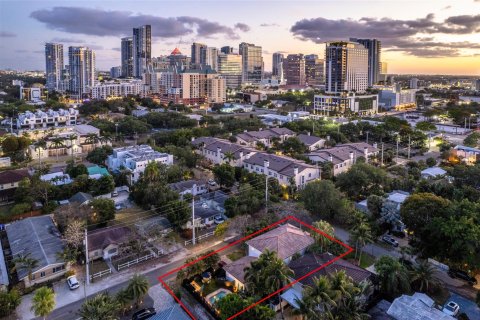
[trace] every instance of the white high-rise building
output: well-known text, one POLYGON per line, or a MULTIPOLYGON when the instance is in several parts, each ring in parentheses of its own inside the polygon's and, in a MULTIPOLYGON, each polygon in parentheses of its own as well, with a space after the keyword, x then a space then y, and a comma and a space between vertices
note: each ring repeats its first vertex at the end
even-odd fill
POLYGON ((374 39, 364 39, 350 38, 350 41, 359 43, 363 45, 368 51, 368 83, 370 87, 378 83, 380 79, 379 79, 381 68, 381 41, 374 39))
POLYGON ((58 91, 62 89, 62 71, 64 67, 64 61, 63 44, 51 43, 46 43, 45 46, 46 70, 46 87, 49 91, 54 90, 58 91))
POLYGON ((368 87, 368 50, 362 44, 344 41, 327 43, 325 54, 325 66, 326 88, 326 92, 331 93, 345 92, 347 91, 364 92, 368 87))
POLYGON ((69 47, 69 70, 70 78, 69 89, 72 95, 76 96, 78 98, 82 98, 85 94, 90 93, 90 88, 95 85, 96 72, 95 65, 95 54, 93 50, 85 47, 69 47))
POLYGON ((217 71, 218 69, 218 49, 214 47, 207 47, 206 50, 205 60, 205 64, 208 68, 208 66, 213 70, 217 71))
POLYGON ((418 89, 418 85, 419 79, 417 78, 413 78, 411 79, 410 80, 410 89, 418 89))
POLYGON ((272 76, 275 77, 281 81, 279 82, 283 81, 284 76, 283 67, 284 54, 277 52, 272 54, 272 76))

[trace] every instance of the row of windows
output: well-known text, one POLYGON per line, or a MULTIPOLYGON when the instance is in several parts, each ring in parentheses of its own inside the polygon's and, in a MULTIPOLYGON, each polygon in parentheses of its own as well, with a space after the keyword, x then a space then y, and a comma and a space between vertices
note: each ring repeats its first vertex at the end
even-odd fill
MULTIPOLYGON (((52 273, 56 273, 59 272, 63 270, 65 270, 65 265, 62 265, 60 266, 55 267, 52 269, 52 273)), ((45 271, 41 271, 43 272, 40 272, 40 278, 42 278, 46 276, 46 272, 45 271)), ((35 280, 35 274, 32 274, 32 280, 35 280)))

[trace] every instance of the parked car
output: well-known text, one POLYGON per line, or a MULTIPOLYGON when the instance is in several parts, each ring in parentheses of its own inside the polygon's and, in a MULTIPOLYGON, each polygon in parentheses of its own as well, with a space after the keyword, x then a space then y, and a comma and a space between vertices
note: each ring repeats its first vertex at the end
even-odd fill
POLYGON ((457 316, 458 312, 459 314, 460 309, 459 305, 455 302, 453 301, 449 301, 444 307, 442 311, 446 314, 453 317, 457 316))
POLYGON ((399 245, 399 244, 393 237, 386 235, 385 234, 382 238, 382 241, 391 245, 394 247, 398 247, 399 245))
POLYGON ((67 277, 67 283, 70 289, 70 290, 74 290, 80 287, 80 285, 75 275, 74 275, 67 277))
POLYGON ((216 186, 216 182, 212 179, 209 179, 208 181, 208 185, 212 187, 216 186))
POLYGON ((117 191, 113 191, 111 194, 111 197, 117 197, 118 196, 118 192, 117 191))
POLYGON ((461 270, 455 269, 449 269, 448 273, 451 278, 458 278, 466 281, 472 286, 477 284, 477 279, 471 276, 466 272, 461 270))
POLYGON ((226 221, 225 220, 221 215, 216 215, 214 218, 215 225, 216 224, 220 224, 226 221))
POLYGON ((132 320, 142 320, 150 318, 156 314, 156 312, 155 308, 151 307, 153 308, 148 308, 142 309, 136 312, 132 315, 132 320))
POLYGON ((115 206, 115 210, 119 211, 117 210, 121 210, 125 207, 121 204, 116 204, 115 206))

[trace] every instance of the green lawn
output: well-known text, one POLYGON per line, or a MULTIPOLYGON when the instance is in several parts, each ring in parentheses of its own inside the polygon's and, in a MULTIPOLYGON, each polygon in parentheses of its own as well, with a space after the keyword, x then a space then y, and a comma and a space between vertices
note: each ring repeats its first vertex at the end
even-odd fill
POLYGON ((231 261, 235 261, 245 256, 245 250, 243 249, 238 249, 229 254, 227 254, 227 256, 231 261))
POLYGON ((13 205, 6 205, 4 206, 0 206, 0 217, 3 218, 9 217, 11 215, 10 212, 13 207, 13 205))

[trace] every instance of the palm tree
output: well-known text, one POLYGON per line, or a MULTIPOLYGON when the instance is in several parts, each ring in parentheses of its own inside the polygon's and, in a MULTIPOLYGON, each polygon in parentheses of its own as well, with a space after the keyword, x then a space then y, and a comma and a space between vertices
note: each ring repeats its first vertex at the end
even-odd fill
POLYGON ((235 159, 235 155, 234 153, 230 151, 225 151, 227 152, 224 152, 223 160, 227 162, 229 164, 230 164, 232 160, 233 162, 235 159))
POLYGON ((313 279, 313 286, 308 286, 304 291, 304 299, 311 299, 311 302, 314 306, 316 312, 328 313, 331 309, 337 306, 335 299, 335 294, 332 289, 329 279, 325 276, 321 276, 321 277, 313 279))
POLYGON ((249 267, 244 268, 244 274, 246 289, 252 294, 262 296, 271 292, 265 286, 266 278, 266 274, 265 270, 278 259, 276 252, 266 249, 260 256, 256 261, 252 261, 249 267))
POLYGON ((85 143, 88 144, 95 144, 99 142, 99 138, 97 134, 93 133, 88 133, 85 139, 85 143))
POLYGON ((372 243, 373 242, 373 238, 370 227, 367 223, 361 222, 352 229, 351 235, 351 239, 355 244, 355 260, 357 257, 357 253, 360 248, 360 252, 358 262, 359 266, 361 263, 361 258, 363 251, 364 246, 368 243, 372 243))
POLYGON ((116 294, 115 299, 119 304, 120 309, 122 312, 122 314, 125 314, 126 310, 130 308, 131 308, 131 301, 129 293, 127 290, 121 290, 116 294))
POLYGON ((14 270, 19 269, 28 271, 27 272, 29 281, 33 280, 32 279, 32 274, 34 269, 38 266, 39 262, 37 259, 33 258, 30 257, 31 253, 27 253, 26 255, 19 256, 14 259, 13 261, 15 265, 13 269, 14 270))
POLYGON ((150 162, 146 165, 145 170, 143 174, 143 178, 149 182, 154 182, 159 180, 160 178, 160 170, 156 162, 152 161, 153 162, 150 162))
MULTIPOLYGON (((314 222, 313 225, 315 228, 332 237, 334 237, 334 229, 332 225, 326 221, 322 220, 321 220, 314 222)), ((322 253, 324 251, 331 242, 332 241, 323 235, 317 232, 313 232, 313 236, 317 242, 318 243, 320 244, 320 249, 322 253)))
POLYGON ((410 273, 411 278, 410 279, 411 283, 417 287, 420 292, 428 292, 431 287, 438 284, 438 278, 434 275, 436 271, 435 267, 426 261, 424 261, 417 265, 416 265, 410 273))
POLYGON ((72 159, 73 161, 74 157, 74 152, 73 148, 74 146, 73 141, 77 140, 78 136, 74 134, 72 134, 67 137, 67 138, 70 142, 69 148, 71 149, 72 159))
POLYGON ((59 155, 58 150, 59 148, 63 148, 65 146, 63 142, 64 142, 64 138, 59 137, 55 137, 50 140, 51 144, 51 147, 49 148, 56 149, 56 153, 57 163, 58 161, 58 157, 59 155))
POLYGON ((44 320, 52 312, 55 306, 55 294, 51 288, 45 287, 41 287, 35 291, 32 301, 31 309, 37 317, 42 317, 44 320))
POLYGON ((79 312, 81 319, 88 320, 114 320, 118 319, 117 314, 120 308, 120 305, 117 300, 109 296, 108 293, 100 293, 91 299, 87 300, 82 306, 79 312))
POLYGON ((149 284, 148 281, 145 276, 141 275, 135 274, 130 281, 126 289, 129 294, 131 298, 135 303, 137 307, 141 304, 141 302, 144 297, 148 292, 149 288, 149 284))
POLYGON ((43 149, 45 149, 47 145, 46 141, 44 139, 40 139, 34 144, 35 148, 36 152, 37 150, 39 160, 39 164, 41 164, 40 150, 43 149))
MULTIPOLYGON (((274 292, 280 289, 285 286, 294 275, 293 271, 279 258, 277 256, 277 260, 271 262, 266 271, 267 276, 266 281, 266 287, 270 292, 274 292)), ((278 297, 281 309, 282 318, 284 319, 283 307, 280 295, 282 292, 278 292, 278 297)))

